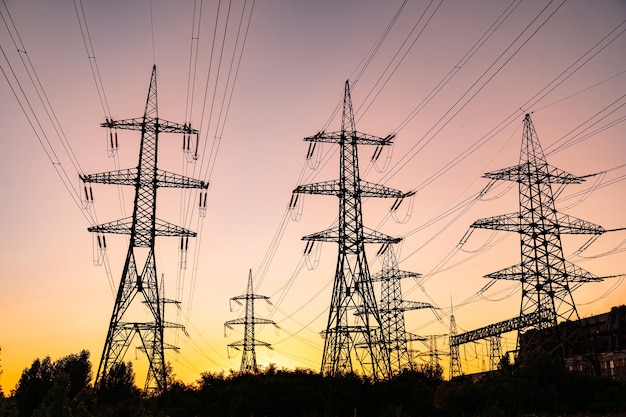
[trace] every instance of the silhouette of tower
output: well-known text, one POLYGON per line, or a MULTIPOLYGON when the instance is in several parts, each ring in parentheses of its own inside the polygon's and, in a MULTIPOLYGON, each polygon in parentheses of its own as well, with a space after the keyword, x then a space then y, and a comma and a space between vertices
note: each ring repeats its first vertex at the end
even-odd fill
POLYGON ((501 339, 501 335, 493 335, 489 337, 490 359, 489 365, 489 370, 494 370, 498 369, 501 360, 503 355, 502 352, 501 339))
POLYGON ((172 133, 197 136, 198 131, 189 126, 158 119, 156 66, 153 66, 147 100, 143 117, 121 120, 108 120, 100 126, 112 129, 134 130, 142 132, 138 167, 134 168, 81 176, 82 182, 135 186, 134 207, 132 217, 122 219, 90 227, 89 232, 99 233, 130 234, 130 242, 95 382, 96 388, 112 367, 122 361, 134 337, 138 334, 141 342, 140 350, 146 354, 149 362, 145 388, 163 393, 166 389, 166 366, 164 349, 178 349, 164 343, 164 327, 182 328, 182 326, 164 321, 164 308, 167 301, 163 296, 163 289, 159 287, 154 249, 156 236, 195 237, 196 233, 156 218, 157 189, 162 187, 177 188, 209 188, 205 182, 165 171, 157 168, 158 140, 160 133, 172 133), (141 302, 147 308, 152 320, 131 320, 130 305, 141 307, 141 302))
POLYGON ((390 356, 390 367, 392 375, 407 370, 412 370, 414 366, 407 345, 407 339, 420 340, 421 338, 415 335, 407 335, 404 315, 405 311, 428 308, 432 308, 431 304, 427 303, 403 300, 400 279, 405 278, 419 278, 422 274, 399 270, 396 256, 392 245, 385 245, 382 250, 382 270, 372 276, 372 282, 381 282, 381 296, 379 306, 379 310, 381 317, 381 334, 390 356))
POLYGON ((231 325, 244 325, 244 339, 230 344, 227 346, 237 349, 243 346, 242 362, 241 360, 240 372, 245 373, 258 373, 256 357, 255 346, 264 346, 271 349, 271 345, 265 342, 255 339, 255 324, 268 324, 277 325, 274 321, 266 319, 255 317, 254 310, 254 300, 259 299, 267 300, 269 304, 269 297, 261 295, 254 294, 253 289, 252 272, 250 269, 246 294, 231 298, 230 300, 240 304, 239 300, 245 300, 245 317, 225 322, 225 327, 232 328, 231 325))
POLYGON ((522 295, 518 333, 518 355, 523 355, 527 351, 541 346, 545 351, 564 353, 573 348, 580 332, 576 329, 563 334, 557 330, 557 323, 578 320, 579 316, 572 295, 572 285, 603 280, 564 259, 561 238, 561 234, 601 234, 605 232, 602 227, 566 214, 557 213, 554 198, 560 193, 552 189, 553 184, 565 185, 582 183, 584 178, 575 176, 548 164, 529 114, 525 115, 520 161, 518 165, 485 174, 486 178, 518 182, 519 191, 519 212, 477 220, 470 227, 516 232, 520 235, 521 251, 521 263, 484 276, 493 279, 519 280, 522 285, 522 295), (522 325, 530 329, 526 332, 525 341, 521 343, 522 325), (536 317, 529 324, 525 318, 536 317))
MULTIPOLYGON (((456 377, 463 375, 460 358, 460 354, 459 345, 454 343, 449 343, 450 353, 450 359, 449 378, 450 380, 456 377)), ((457 335, 457 328, 454 313, 451 307, 449 338, 451 342, 457 335)))
POLYGON ((324 333, 324 348, 321 369, 322 374, 333 376, 354 371, 353 361, 357 358, 364 374, 375 379, 390 376, 389 354, 380 335, 381 319, 375 297, 365 251, 365 243, 376 243, 383 244, 396 243, 400 240, 363 227, 361 199, 370 197, 399 198, 410 195, 379 185, 360 180, 357 145, 375 145, 379 147, 390 145, 395 135, 381 138, 357 132, 354 117, 348 80, 345 82, 341 131, 328 133, 322 131, 304 141, 338 144, 340 148, 339 179, 298 186, 293 193, 332 195, 339 197, 338 227, 305 236, 302 240, 338 242, 338 257, 327 327, 324 333))

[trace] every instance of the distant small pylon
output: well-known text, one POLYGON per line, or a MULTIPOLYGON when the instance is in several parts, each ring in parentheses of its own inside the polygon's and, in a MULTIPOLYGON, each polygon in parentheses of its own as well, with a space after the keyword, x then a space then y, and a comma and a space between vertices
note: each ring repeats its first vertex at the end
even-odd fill
MULTIPOLYGON (((449 343, 450 351, 450 359, 449 376, 450 380, 463 375, 460 357, 459 345, 457 344, 449 343)), ((457 336, 457 328, 453 308, 451 308, 450 323, 450 327, 449 334, 451 339, 457 336)))
POLYGON ((255 324, 271 324, 276 326, 276 323, 272 320, 254 317, 254 299, 265 299, 269 304, 269 297, 261 295, 254 294, 252 280, 252 271, 250 269, 246 294, 233 297, 229 301, 234 301, 240 304, 239 300, 245 300, 245 317, 224 322, 225 327, 232 329, 232 325, 244 324, 244 339, 230 344, 227 346, 236 349, 243 347, 242 359, 240 369, 240 373, 258 373, 258 368, 256 358, 255 346, 264 346, 271 349, 271 345, 265 342, 261 341, 255 339, 255 324))

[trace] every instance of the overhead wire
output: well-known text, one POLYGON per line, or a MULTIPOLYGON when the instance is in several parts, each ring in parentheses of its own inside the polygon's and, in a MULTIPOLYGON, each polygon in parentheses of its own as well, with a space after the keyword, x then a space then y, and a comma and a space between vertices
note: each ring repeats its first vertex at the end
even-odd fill
POLYGON ((407 36, 377 80, 356 111, 359 116, 356 121, 358 122, 364 115, 396 72, 398 68, 415 45, 417 41, 428 27, 437 12, 443 3, 443 0, 440 0, 438 4, 426 19, 426 21, 405 51, 395 64, 391 71, 390 68, 415 31, 417 29, 429 10, 434 1, 431 1, 417 20, 417 21, 407 36), (380 87, 369 103, 361 113, 361 110, 383 79, 383 77, 389 72, 385 80, 380 87))
MULTIPOLYGON (((543 22, 539 24, 538 28, 535 29, 532 33, 517 49, 513 55, 506 59, 504 64, 499 67, 494 74, 489 77, 487 81, 488 82, 503 68, 505 64, 509 62, 512 58, 537 32, 556 12, 563 4, 563 1, 543 22)), ((505 50, 494 62, 489 68, 492 68, 498 60, 504 56, 505 52, 509 50, 513 45, 532 25, 539 17, 548 7, 547 5, 531 22, 505 50)), ((483 74, 464 95, 465 96, 471 89, 474 86, 484 77, 488 70, 486 70, 483 74)), ((470 97, 470 100, 475 97, 478 93, 486 84, 485 82, 483 86, 470 97)), ((456 116, 461 109, 465 107, 469 101, 469 100, 453 115, 456 116)), ((457 104, 459 103, 461 99, 457 100, 457 104)), ((446 125, 444 125, 437 133, 446 125)))
MULTIPOLYGON (((9 71, 5 70, 4 65, 0 67, 9 87, 45 154, 72 200, 86 220, 91 225, 95 224, 95 212, 83 209, 81 194, 76 188, 57 152, 53 143, 41 121, 23 86, 4 49, 0 44, 0 51, 9 71)), ((58 118, 33 65, 26 48, 22 41, 17 28, 11 16, 5 1, 3 0, 4 11, 0 11, 0 15, 8 31, 14 46, 31 83, 61 146, 77 175, 82 171, 80 164, 62 128, 58 118)))

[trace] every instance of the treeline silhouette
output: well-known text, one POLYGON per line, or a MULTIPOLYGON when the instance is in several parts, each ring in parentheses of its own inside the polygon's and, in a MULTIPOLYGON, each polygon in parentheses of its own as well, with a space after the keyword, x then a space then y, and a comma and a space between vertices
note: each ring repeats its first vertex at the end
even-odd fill
POLYGON ((626 416, 626 382, 568 372, 558 358, 540 353, 529 356, 523 363, 513 365, 503 362, 499 370, 483 375, 480 380, 467 376, 444 382, 441 367, 421 366, 418 370, 402 372, 391 380, 375 381, 353 374, 330 378, 308 369, 286 370, 270 365, 257 374, 223 373, 204 372, 194 384, 180 383, 170 371, 169 389, 166 395, 158 397, 148 395, 135 387, 132 363, 122 363, 113 368, 102 383, 97 396, 92 385, 92 371, 88 350, 53 361, 49 358, 37 359, 25 370, 10 396, 5 397, 0 393, 0 415, 9 417, 137 417, 144 416, 291 417, 324 417, 495 416, 626 416))

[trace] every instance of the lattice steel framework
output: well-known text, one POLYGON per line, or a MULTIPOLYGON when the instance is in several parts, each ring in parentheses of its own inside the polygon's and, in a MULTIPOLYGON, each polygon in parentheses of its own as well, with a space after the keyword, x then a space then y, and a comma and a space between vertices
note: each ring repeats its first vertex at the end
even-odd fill
POLYGON ((449 378, 450 380, 456 377, 463 375, 461 363, 460 358, 460 354, 459 345, 453 343, 453 339, 457 336, 457 327, 453 309, 451 309, 450 321, 449 324, 450 328, 449 333, 450 362, 449 371, 449 378))
POLYGON ((229 328, 233 325, 244 325, 244 339, 230 344, 227 346, 236 349, 243 348, 242 358, 240 368, 240 373, 258 373, 255 346, 264 346, 271 349, 271 344, 255 339, 255 324, 269 324, 276 325, 275 321, 256 317, 254 311, 255 300, 260 299, 269 301, 269 297, 261 295, 255 294, 253 290, 252 269, 249 274, 246 294, 233 297, 229 300, 240 304, 240 300, 245 300, 245 317, 225 322, 225 327, 229 328))
POLYGON ((425 338, 406 333, 404 312, 407 311, 434 307, 428 303, 404 300, 402 296, 401 279, 406 278, 421 278, 421 274, 413 272, 399 270, 397 258, 392 245, 386 245, 382 253, 382 270, 372 276, 372 282, 381 282, 381 296, 379 304, 379 310, 381 317, 381 334, 390 356, 390 367, 392 376, 406 370, 414 370, 414 365, 407 344, 407 340, 425 340, 425 338))
POLYGON ((549 319, 531 320, 530 332, 536 338, 521 346, 520 337, 522 328, 518 327, 518 353, 541 346, 548 351, 559 351, 563 354, 565 348, 572 348, 579 333, 575 331, 565 335, 559 334, 556 326, 558 322, 578 320, 579 316, 572 295, 572 285, 603 280, 564 259, 561 238, 561 234, 601 234, 605 232, 602 227, 568 215, 558 213, 555 207, 555 198, 560 192, 553 190, 552 184, 566 185, 583 183, 584 179, 561 170, 548 164, 529 114, 525 115, 520 161, 519 165, 488 173, 483 176, 492 179, 518 182, 519 192, 519 212, 477 220, 470 227, 516 232, 520 235, 521 251, 521 263, 484 276, 495 279, 519 280, 522 285, 522 295, 519 324, 528 322, 527 318, 533 315, 549 319))
POLYGON ((130 234, 130 243, 110 321, 107 335, 95 382, 96 388, 112 367, 122 361, 135 335, 139 335, 141 343, 140 350, 146 353, 149 363, 145 389, 163 393, 167 388, 167 374, 164 349, 179 349, 164 342, 164 327, 182 328, 182 326, 164 321, 164 308, 167 301, 163 296, 163 289, 159 287, 154 249, 156 236, 195 237, 194 232, 156 218, 157 189, 162 187, 207 189, 209 185, 202 181, 157 169, 158 139, 160 133, 172 133, 197 136, 198 131, 185 124, 180 124, 158 119, 156 66, 153 66, 147 100, 143 117, 123 120, 108 120, 100 126, 111 129, 134 130, 141 132, 139 163, 136 168, 80 176, 84 183, 94 183, 128 185, 135 187, 134 207, 132 217, 122 219, 90 227, 89 232, 99 233, 130 234), (150 321, 128 321, 127 313, 130 307, 143 302, 151 317, 150 321), (139 267, 138 259, 144 259, 143 269, 139 267))
POLYGON ((301 239, 309 241, 326 241, 338 243, 338 257, 327 327, 324 333, 324 348, 321 369, 322 374, 332 376, 356 371, 352 360, 357 359, 364 374, 376 379, 390 376, 390 364, 389 353, 381 339, 380 330, 382 321, 375 297, 365 251, 365 244, 375 243, 382 244, 395 243, 400 240, 362 226, 362 198, 374 197, 391 198, 401 198, 408 195, 384 186, 363 181, 359 174, 357 145, 387 146, 393 142, 394 134, 383 138, 356 132, 349 82, 345 82, 341 132, 320 132, 303 140, 311 142, 333 143, 340 145, 340 179, 298 186, 293 193, 332 195, 339 197, 338 227, 305 236, 301 239))

